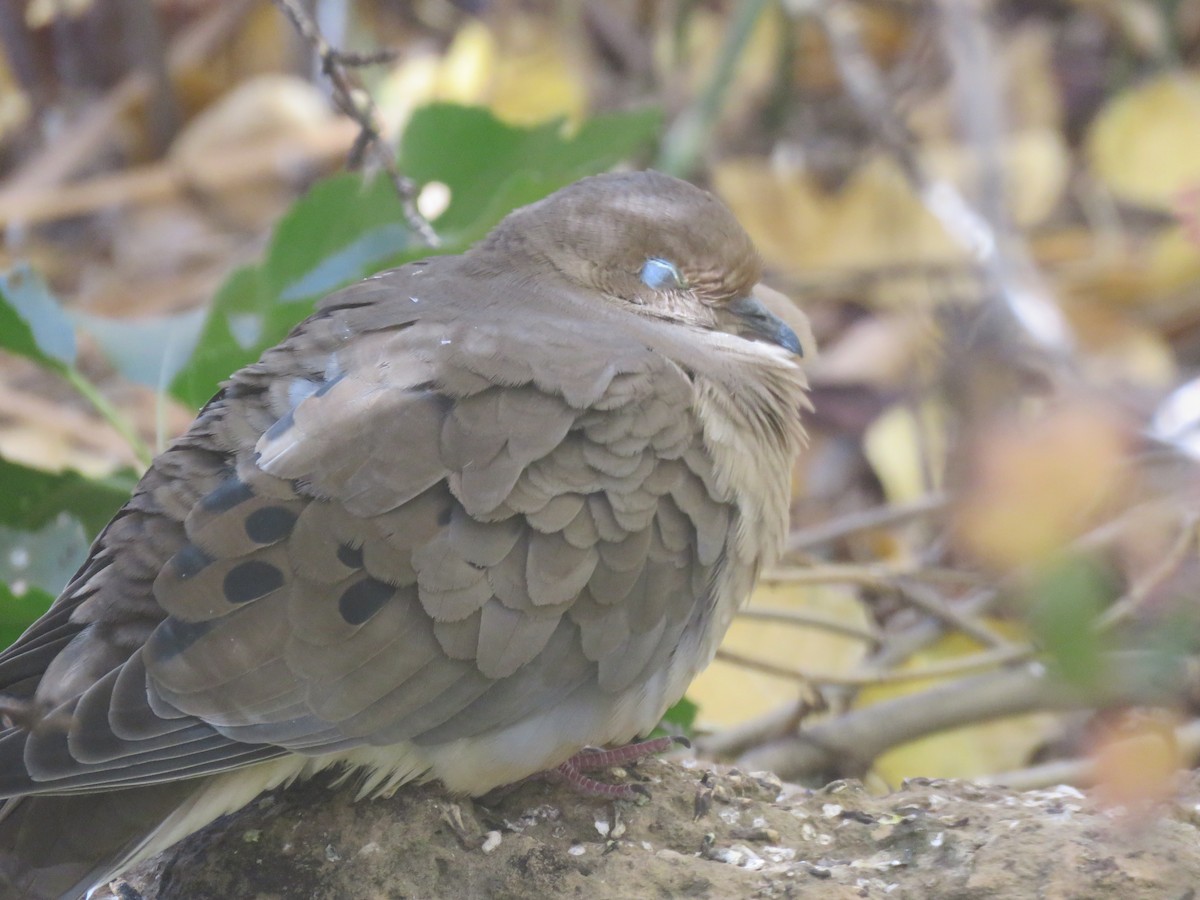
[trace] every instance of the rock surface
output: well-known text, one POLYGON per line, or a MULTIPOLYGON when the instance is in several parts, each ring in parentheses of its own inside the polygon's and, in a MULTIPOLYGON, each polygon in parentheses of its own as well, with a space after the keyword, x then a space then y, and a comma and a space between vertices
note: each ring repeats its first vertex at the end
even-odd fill
POLYGON ((405 787, 391 799, 355 803, 350 792, 313 783, 265 796, 241 812, 220 821, 132 874, 127 882, 148 900, 399 900, 556 897, 617 898, 973 898, 1078 898, 1082 900, 1191 900, 1200 886, 1200 776, 1183 776, 1175 799, 1138 814, 1106 808, 1072 788, 1023 793, 953 781, 915 781, 886 796, 872 796, 856 782, 842 781, 814 791, 780 783, 773 775, 653 760, 623 775, 643 782, 653 795, 646 804, 607 803, 579 797, 562 785, 533 781, 490 803, 450 798, 435 785, 405 787))

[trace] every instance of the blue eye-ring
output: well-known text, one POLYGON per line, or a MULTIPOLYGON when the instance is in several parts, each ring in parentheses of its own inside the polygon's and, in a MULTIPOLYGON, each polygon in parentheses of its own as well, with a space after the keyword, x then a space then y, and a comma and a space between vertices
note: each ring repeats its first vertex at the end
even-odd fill
POLYGON ((683 281, 677 268, 670 262, 661 258, 653 257, 646 260, 641 270, 640 277, 643 283, 652 289, 674 288, 683 287, 683 281))

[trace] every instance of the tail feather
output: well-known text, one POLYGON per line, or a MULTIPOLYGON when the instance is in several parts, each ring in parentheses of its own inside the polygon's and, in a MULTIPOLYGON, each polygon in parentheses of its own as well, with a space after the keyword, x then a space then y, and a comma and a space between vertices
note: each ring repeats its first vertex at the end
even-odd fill
POLYGON ((34 796, 7 800, 0 809, 0 900, 76 900, 93 886, 111 879, 131 863, 148 836, 201 786, 197 781, 179 781, 139 788, 91 794, 34 796))
POLYGON ((160 852, 220 817, 251 802, 258 794, 309 775, 337 759, 312 760, 294 755, 208 776, 119 789, 77 794, 37 794, 0 801, 0 900, 76 900, 92 887, 106 883, 133 865, 160 852))

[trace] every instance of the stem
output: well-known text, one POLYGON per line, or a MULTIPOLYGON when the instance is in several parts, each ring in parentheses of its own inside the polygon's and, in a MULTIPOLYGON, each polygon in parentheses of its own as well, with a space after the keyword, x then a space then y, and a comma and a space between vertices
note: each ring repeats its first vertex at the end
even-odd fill
POLYGON ((76 369, 66 365, 61 372, 77 391, 88 400, 105 421, 124 439, 133 451, 143 468, 147 468, 154 457, 149 448, 141 439, 128 421, 112 406, 89 380, 76 369))
POLYGON ((738 4, 728 36, 721 49, 710 80, 694 104, 682 112, 665 136, 656 167, 669 174, 685 176, 693 169, 702 146, 708 139, 728 89, 732 83, 735 67, 744 52, 755 25, 770 0, 746 0, 738 4))

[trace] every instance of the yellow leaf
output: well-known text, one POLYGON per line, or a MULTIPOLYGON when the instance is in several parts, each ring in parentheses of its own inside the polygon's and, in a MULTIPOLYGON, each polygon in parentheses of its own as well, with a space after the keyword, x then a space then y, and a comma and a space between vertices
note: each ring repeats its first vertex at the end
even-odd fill
POLYGON ((390 129, 398 129, 417 106, 436 100, 488 107, 501 119, 516 125, 528 125, 560 117, 576 124, 586 113, 587 95, 580 61, 569 56, 570 42, 552 31, 549 23, 530 16, 512 15, 494 29, 478 19, 468 19, 459 30, 442 58, 424 55, 413 56, 394 70, 384 81, 379 90, 379 104, 390 129))
POLYGON ((1200 77, 1194 73, 1172 72, 1125 91, 1113 99, 1096 119, 1088 136, 1086 147, 1093 171, 1115 195, 1126 201, 1164 210, 1172 210, 1180 192, 1200 182, 1200 155, 1195 152, 1200 143, 1200 77))
MULTIPOLYGON (((1008 718, 950 730, 909 742, 882 755, 876 761, 871 771, 893 787, 908 777, 967 778, 985 773, 1015 769, 1027 764, 1030 754, 1051 732, 1056 719, 1047 713, 1008 718)), ((912 658, 900 670, 910 671, 979 652, 982 648, 978 642, 961 634, 951 634, 912 658)), ((924 690, 938 682, 931 680, 878 685, 861 691, 855 704, 858 708, 924 690)), ((1017 629, 1008 622, 989 621, 993 630, 1013 636, 1017 629)))
MULTIPOLYGON (((717 192, 729 203, 757 244, 767 262, 778 269, 807 278, 878 268, 908 269, 918 265, 962 263, 968 259, 963 245, 924 204, 891 157, 880 154, 868 159, 837 192, 829 192, 803 170, 792 170, 754 158, 731 159, 717 165, 713 174, 717 192)), ((1056 206, 1065 184, 1068 169, 1067 154, 1060 138, 1047 129, 1018 134, 1006 143, 1001 153, 1010 191, 1010 206, 1019 224, 1032 224, 1042 219, 1056 206)), ((931 142, 924 153, 932 176, 961 184, 971 173, 975 161, 961 146, 944 142, 931 142)))
MULTIPOLYGON (((823 629, 736 617, 721 646, 738 654, 793 670, 802 665, 806 671, 825 673, 846 671, 863 659, 866 645, 863 641, 823 629)), ((688 697, 698 704, 700 721, 706 726, 724 726, 746 721, 807 694, 805 687, 794 679, 767 674, 719 660, 703 671, 688 689, 688 697)), ((748 606, 803 612, 859 628, 870 628, 868 613, 853 591, 830 587, 815 587, 784 583, 762 583, 754 592, 748 606)))
MULTIPOLYGON (((704 89, 711 77, 724 41, 728 33, 731 14, 695 5, 687 16, 686 30, 679 42, 672 27, 657 28, 654 51, 655 61, 661 77, 683 83, 679 87, 693 95, 704 89)), ((751 96, 764 94, 771 86, 775 77, 780 39, 782 12, 769 7, 764 13, 759 15, 735 70, 728 96, 733 102, 726 104, 727 108, 738 108, 751 96)))
POLYGON ((864 436, 863 449, 891 502, 903 502, 923 496, 938 486, 945 454, 941 409, 933 403, 926 403, 914 410, 906 406, 894 406, 873 422, 864 436), (928 471, 935 481, 928 485, 923 460, 928 460, 928 471))

